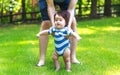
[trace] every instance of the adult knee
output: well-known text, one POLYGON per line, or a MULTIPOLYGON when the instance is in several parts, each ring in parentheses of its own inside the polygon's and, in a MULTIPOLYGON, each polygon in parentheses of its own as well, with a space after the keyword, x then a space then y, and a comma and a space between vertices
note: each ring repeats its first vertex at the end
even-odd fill
POLYGON ((47 21, 43 21, 41 24, 41 30, 45 30, 50 28, 51 25, 49 24, 51 24, 49 20, 47 21))

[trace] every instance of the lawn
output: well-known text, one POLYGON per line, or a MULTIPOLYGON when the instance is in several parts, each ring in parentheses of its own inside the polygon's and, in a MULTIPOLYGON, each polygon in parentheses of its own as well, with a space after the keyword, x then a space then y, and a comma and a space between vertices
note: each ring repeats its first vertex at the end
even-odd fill
POLYGON ((50 35, 50 38, 47 50, 46 57, 46 61, 45 66, 41 67, 36 67, 36 65, 39 59, 39 43, 37 38, 36 37, 36 33, 39 32, 40 26, 39 24, 27 24, 13 25, 4 27, 0 27, 0 75, 120 75, 120 17, 116 18, 106 18, 95 20, 90 20, 78 21, 77 24, 77 29, 79 34, 82 38, 82 39, 79 43, 78 41, 76 53, 77 53, 77 58, 84 64, 72 64, 72 71, 71 73, 67 73, 64 66, 65 66, 63 61, 61 57, 60 59, 61 69, 57 72, 54 71, 54 66, 53 62, 51 58, 52 56, 52 52, 54 48, 53 41, 53 39, 50 35))

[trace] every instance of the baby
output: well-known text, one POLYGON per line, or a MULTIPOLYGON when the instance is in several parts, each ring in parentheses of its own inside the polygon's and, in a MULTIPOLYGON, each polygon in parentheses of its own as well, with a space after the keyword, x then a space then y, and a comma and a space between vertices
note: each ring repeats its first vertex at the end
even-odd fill
POLYGON ((38 33, 37 36, 38 37, 44 35, 52 35, 54 38, 55 49, 53 53, 52 58, 55 64, 56 71, 58 71, 60 68, 59 62, 58 60, 59 56, 62 56, 65 64, 66 65, 66 69, 69 73, 71 71, 71 67, 70 56, 70 42, 68 38, 69 36, 73 36, 74 37, 79 41, 81 38, 78 34, 69 29, 67 28, 69 27, 67 27, 70 15, 68 11, 61 11, 57 12, 54 16, 54 25, 55 23, 54 27, 52 27, 48 30, 44 30, 38 33))

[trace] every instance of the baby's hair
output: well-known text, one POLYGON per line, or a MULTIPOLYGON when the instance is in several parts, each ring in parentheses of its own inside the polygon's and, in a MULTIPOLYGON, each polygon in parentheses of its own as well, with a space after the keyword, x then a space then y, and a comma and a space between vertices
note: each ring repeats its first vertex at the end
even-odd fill
POLYGON ((70 15, 70 13, 66 10, 62 11, 57 11, 59 12, 55 13, 54 18, 54 20, 56 15, 62 16, 65 20, 66 24, 67 27, 69 21, 70 15))

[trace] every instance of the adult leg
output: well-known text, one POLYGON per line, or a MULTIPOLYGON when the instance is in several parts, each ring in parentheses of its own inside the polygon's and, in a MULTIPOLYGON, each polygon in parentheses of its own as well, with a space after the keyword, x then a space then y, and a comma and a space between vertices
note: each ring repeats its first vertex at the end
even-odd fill
MULTIPOLYGON (((39 41, 40 47, 39 45, 40 49, 39 47, 40 51, 40 58, 38 63, 37 66, 41 66, 44 65, 45 61, 46 49, 47 49, 48 41, 48 35, 44 35, 46 36, 41 36, 39 37, 39 41)), ((48 19, 47 21, 43 21, 41 24, 41 28, 40 31, 45 30, 50 28, 50 21, 48 19)))
POLYGON ((54 51, 52 57, 53 60, 55 65, 56 70, 57 72, 60 68, 59 62, 58 59, 59 58, 58 54, 54 51))
MULTIPOLYGON (((77 41, 74 37, 70 37, 71 45, 70 50, 71 48, 71 62, 74 63, 78 64, 81 63, 77 60, 76 55, 76 51, 77 41)), ((76 32, 77 34, 76 23, 76 19, 74 18, 71 26, 72 30, 76 32)))

